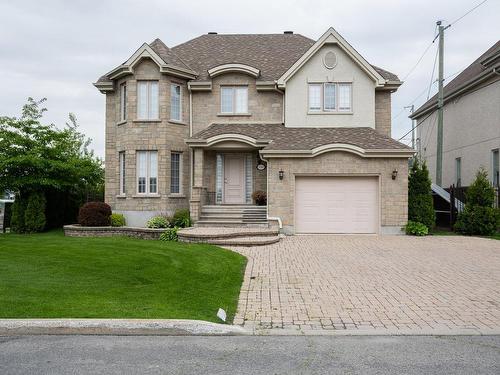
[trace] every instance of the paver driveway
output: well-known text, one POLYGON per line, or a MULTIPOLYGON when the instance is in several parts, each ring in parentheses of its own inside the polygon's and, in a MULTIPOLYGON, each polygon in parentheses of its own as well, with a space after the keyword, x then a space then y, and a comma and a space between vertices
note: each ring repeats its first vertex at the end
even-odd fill
POLYGON ((319 333, 440 333, 456 334, 465 333, 500 333, 500 241, 457 236, 427 237, 421 238, 402 236, 295 236, 284 238, 280 243, 263 247, 245 248, 232 248, 249 258, 234 324, 241 324, 257 333, 319 333))

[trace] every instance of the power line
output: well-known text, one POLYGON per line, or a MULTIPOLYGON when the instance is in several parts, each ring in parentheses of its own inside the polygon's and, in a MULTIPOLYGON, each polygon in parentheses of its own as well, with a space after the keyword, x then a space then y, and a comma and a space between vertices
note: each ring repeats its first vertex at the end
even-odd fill
POLYGON ((429 84, 427 96, 427 101, 429 98, 430 94, 433 83, 434 76, 436 65, 439 50, 440 49, 436 48, 436 52, 431 75, 431 79, 429 84))
POLYGON ((483 1, 472 8, 464 14, 450 23, 448 26, 449 27, 454 24, 458 22, 465 17, 471 13, 476 9, 488 1, 489 0, 483 0, 483 1))

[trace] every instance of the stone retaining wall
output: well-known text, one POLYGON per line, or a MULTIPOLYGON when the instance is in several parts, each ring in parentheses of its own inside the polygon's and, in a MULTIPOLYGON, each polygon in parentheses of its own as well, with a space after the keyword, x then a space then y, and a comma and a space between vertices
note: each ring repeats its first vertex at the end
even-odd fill
POLYGON ((83 227, 79 225, 68 225, 64 226, 64 236, 79 237, 100 237, 123 236, 144 239, 159 239, 160 235, 167 229, 138 228, 140 227, 83 227))

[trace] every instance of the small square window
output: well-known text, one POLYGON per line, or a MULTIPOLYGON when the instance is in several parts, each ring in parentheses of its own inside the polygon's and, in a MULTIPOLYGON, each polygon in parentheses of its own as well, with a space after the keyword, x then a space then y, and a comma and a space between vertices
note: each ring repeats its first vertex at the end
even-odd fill
POLYGON ((244 86, 221 86, 221 113, 228 114, 244 114, 248 112, 248 87, 244 86))

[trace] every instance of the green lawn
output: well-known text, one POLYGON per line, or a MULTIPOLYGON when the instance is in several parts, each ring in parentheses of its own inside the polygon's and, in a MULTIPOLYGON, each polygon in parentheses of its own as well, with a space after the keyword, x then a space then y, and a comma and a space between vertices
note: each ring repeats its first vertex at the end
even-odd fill
POLYGON ((219 307, 226 309, 230 322, 235 313, 246 260, 243 256, 215 246, 207 245, 132 239, 123 237, 101 238, 80 238, 64 237, 62 231, 53 231, 48 233, 29 235, 0 234, 0 318, 163 318, 198 319, 217 322, 216 313, 219 307))

